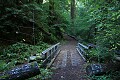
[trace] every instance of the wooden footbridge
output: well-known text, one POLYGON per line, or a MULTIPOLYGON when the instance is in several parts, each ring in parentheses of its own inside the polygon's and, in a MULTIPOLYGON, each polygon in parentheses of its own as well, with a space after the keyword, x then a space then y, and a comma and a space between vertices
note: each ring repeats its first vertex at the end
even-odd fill
MULTIPOLYGON (((90 80, 87 77, 85 69, 86 67, 86 60, 85 55, 87 55, 86 51, 85 53, 85 48, 87 51, 88 47, 80 43, 79 43, 74 39, 68 36, 66 36, 66 42, 64 43, 58 43, 52 46, 41 53, 40 53, 42 57, 38 60, 43 60, 42 63, 41 67, 52 68, 50 67, 54 68, 52 78, 49 80, 90 80)), ((35 61, 37 57, 38 56, 30 56, 29 58, 29 62, 31 63, 21 65, 14 68, 8 71, 4 72, 1 75, 0 73, 0 78, 1 78, 0 80, 17 80, 27 79, 36 75, 40 74, 40 72, 37 62, 39 62, 40 61, 35 61)))

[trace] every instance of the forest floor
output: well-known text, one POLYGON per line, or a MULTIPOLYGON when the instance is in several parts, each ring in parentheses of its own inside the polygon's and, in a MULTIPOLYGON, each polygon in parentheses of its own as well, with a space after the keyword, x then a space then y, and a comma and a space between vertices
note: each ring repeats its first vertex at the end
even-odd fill
POLYGON ((55 61, 52 66, 54 68, 53 73, 51 80, 89 80, 86 78, 85 65, 86 63, 82 60, 81 56, 77 53, 76 48, 77 41, 76 41, 73 39, 67 36, 65 36, 66 42, 62 44, 60 49, 61 51, 57 57, 55 61))

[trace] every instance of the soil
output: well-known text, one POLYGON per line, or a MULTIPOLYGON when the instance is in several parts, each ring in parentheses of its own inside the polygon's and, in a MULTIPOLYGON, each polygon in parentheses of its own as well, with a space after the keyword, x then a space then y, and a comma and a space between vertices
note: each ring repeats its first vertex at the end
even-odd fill
POLYGON ((77 41, 76 41, 72 38, 68 36, 64 35, 66 36, 64 36, 67 41, 63 44, 62 43, 60 50, 61 48, 61 51, 55 61, 52 66, 54 68, 52 78, 49 80, 88 80, 86 76, 85 67, 86 62, 84 62, 80 55, 77 53, 76 49, 77 41))

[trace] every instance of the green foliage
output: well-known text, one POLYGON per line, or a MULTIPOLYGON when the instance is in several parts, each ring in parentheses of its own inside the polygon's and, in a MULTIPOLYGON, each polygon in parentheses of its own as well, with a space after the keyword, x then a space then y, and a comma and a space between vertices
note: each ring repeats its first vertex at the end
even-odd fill
POLYGON ((79 38, 83 38, 79 40, 82 40, 87 41, 87 42, 96 44, 97 48, 96 50, 91 50, 90 54, 90 57, 97 57, 99 54, 99 58, 102 59, 111 60, 113 59, 115 54, 115 50, 119 50, 120 48, 120 37, 119 39, 120 31, 120 26, 119 22, 120 16, 119 17, 120 9, 120 5, 119 7, 120 2, 116 0, 108 1, 104 0, 98 1, 90 0, 84 1, 86 0, 81 0, 83 1, 79 1, 78 5, 76 11, 77 9, 77 14, 75 22, 75 30, 74 35, 75 35, 79 38))
POLYGON ((40 70, 41 74, 36 76, 26 80, 33 80, 37 79, 42 80, 50 79, 52 74, 52 73, 50 69, 46 69, 42 68, 40 70))
POLYGON ((109 74, 112 79, 112 80, 116 80, 120 78, 120 71, 118 70, 119 71, 114 71, 109 74))
MULTIPOLYGON (((0 72, 2 72, 10 69, 20 64, 22 64, 28 62, 29 62, 29 58, 31 55, 35 55, 40 58, 41 56, 41 52, 50 46, 46 43, 42 42, 40 42, 35 45, 31 45, 23 43, 18 42, 18 43, 11 45, 6 48, 2 51, 0 53, 0 72)), ((37 76, 27 80, 39 79, 41 80, 50 78, 51 74, 52 74, 50 70, 48 69, 40 68, 41 74, 37 76)), ((38 63, 39 65, 40 67, 41 65, 42 60, 38 63)))
POLYGON ((88 53, 87 57, 88 61, 92 62, 96 62, 103 63, 106 61, 113 60, 115 55, 114 52, 112 55, 111 53, 106 51, 108 49, 104 48, 105 49, 101 48, 98 48, 94 49, 90 49, 88 52, 88 53))
MULTIPOLYGON (((80 26, 78 27, 76 27, 76 33, 73 34, 77 34, 76 36, 80 37, 78 38, 83 38, 83 40, 89 42, 87 43, 92 43, 96 44, 96 48, 94 49, 89 50, 88 59, 89 60, 97 62, 104 62, 104 63, 108 62, 108 63, 113 60, 116 54, 115 55, 115 51, 120 50, 120 37, 119 39, 120 31, 120 26, 119 22, 120 18, 120 1, 116 0, 79 0, 79 3, 84 6, 78 6, 77 8, 78 10, 78 14, 76 15, 81 15, 76 17, 76 26, 80 26)), ((113 80, 117 80, 119 76, 117 73, 115 79, 113 79, 113 77, 110 77, 114 74, 106 74, 108 75, 100 76, 93 76, 93 79, 98 80, 113 80)))
POLYGON ((92 80, 118 80, 120 77, 120 72, 118 71, 113 71, 108 74, 103 75, 99 76, 94 76, 96 75, 90 76, 88 77, 92 80))
POLYGON ((46 79, 51 78, 52 72, 48 69, 41 69, 42 74, 41 77, 42 80, 46 79))
MULTIPOLYGON (((44 38, 48 39, 46 36, 50 35, 50 34, 54 36, 54 37, 49 37, 50 40, 51 38, 51 43, 53 41, 54 43, 54 40, 55 38, 57 39, 56 35, 54 34, 57 30, 56 28, 53 32, 52 28, 49 27, 48 16, 49 18, 48 5, 49 5, 48 2, 47 2, 43 4, 39 4, 38 1, 32 1, 28 2, 28 1, 23 2, 25 1, 20 1, 20 3, 18 2, 20 5, 19 4, 18 6, 16 1, 13 1, 12 4, 14 5, 8 6, 9 5, 12 3, 8 3, 5 7, 4 5, 4 8, 0 10, 2 13, 0 17, 0 28, 1 38, 10 39, 10 37, 14 39, 12 40, 18 41, 22 41, 23 38, 24 40, 25 38, 26 42, 32 43, 33 41, 33 36, 31 36, 33 33, 33 24, 35 28, 34 36, 35 35, 36 42, 43 41, 46 39, 44 38), (34 16, 34 21, 33 18, 33 14, 34 16), (25 27, 29 27, 30 28, 25 28, 25 27), (18 32, 17 34, 15 33, 18 32), (52 38, 53 38, 54 38, 53 40, 52 38), (20 4, 21 3, 23 4, 20 4), (24 34, 25 33, 27 34, 24 34)), ((62 24, 57 22, 56 24, 62 24)), ((54 16, 57 17, 57 14, 54 16)), ((60 19, 59 20, 61 23, 60 19)), ((49 42, 48 40, 46 41, 49 42)))
MULTIPOLYGON (((65 29, 68 22, 65 17, 68 13, 62 13, 65 11, 60 10, 59 11, 60 7, 56 7, 59 5, 54 5, 56 6, 54 12, 52 13, 55 13, 53 17, 56 19, 53 21, 54 20, 50 21, 55 23, 51 26, 50 27, 48 18, 52 16, 49 15, 49 2, 47 1, 44 3, 41 2, 44 0, 24 0, 20 1, 14 0, 12 1, 6 0, 1 2, 4 4, 0 4, 0 38, 4 40, 12 40, 11 43, 18 42, 15 44, 13 44, 9 46, 4 49, 1 48, 0 51, 0 64, 1 62, 0 68, 0 72, 11 68, 17 65, 25 63, 29 61, 28 58, 29 57, 32 55, 36 55, 40 57, 41 57, 41 55, 40 53, 47 48, 48 48, 48 44, 47 44, 43 42, 52 43, 58 42, 58 38, 60 40, 62 37, 62 33, 60 32, 64 31, 64 27, 65 29), (35 36, 35 45, 29 45, 32 44, 33 44, 33 36, 35 36), (30 44, 21 43, 18 43, 23 40, 24 38, 24 41, 30 44), (35 28, 33 32, 33 26, 35 27, 35 28), (34 16, 34 20, 33 18, 34 16)), ((51 72, 50 70, 46 69, 40 69, 41 71, 41 75, 39 75, 36 77, 31 79, 31 80, 36 79, 45 79, 50 78, 51 72)), ((58 4, 56 0, 55 2, 57 4, 58 4)), ((61 0, 59 1, 63 2, 61 0)), ((3 42, 8 42, 6 41, 5 41, 3 42)), ((38 64, 41 65, 41 63, 38 64)))
POLYGON ((4 71, 6 67, 6 65, 7 65, 4 61, 0 60, 0 71, 4 71))
POLYGON ((18 43, 11 45, 5 49, 4 49, 2 54, 1 52, 2 59, 7 59, 7 61, 10 57, 11 60, 17 58, 17 60, 21 59, 19 60, 24 60, 30 56, 31 55, 35 55, 37 53, 41 53, 44 49, 48 48, 48 45, 45 43, 41 43, 40 45, 40 43, 35 46, 22 43, 19 43, 18 41, 18 43))
MULTIPOLYGON (((18 43, 11 45, 4 49, 3 50, 0 55, 1 55, 0 58, 0 60, 5 61, 3 62, 7 63, 8 66, 8 63, 11 64, 11 62, 15 65, 19 63, 20 64, 27 62, 28 62, 28 57, 29 59, 30 55, 35 55, 39 54, 44 50, 47 48, 48 48, 48 44, 44 43, 41 43, 40 45, 40 43, 36 45, 35 46, 22 43, 19 43, 18 41, 18 43)), ((1 63, 1 64, 5 65, 2 63, 1 63)))
MULTIPOLYGON (((94 59, 97 58, 98 59, 99 54, 97 50, 95 49, 91 49, 93 50, 90 50, 88 55, 89 59, 88 60, 94 59)), ((97 59, 97 61, 98 61, 98 60, 97 59)))
POLYGON ((113 80, 109 77, 111 76, 102 75, 104 76, 93 76, 92 75, 91 80, 113 80))

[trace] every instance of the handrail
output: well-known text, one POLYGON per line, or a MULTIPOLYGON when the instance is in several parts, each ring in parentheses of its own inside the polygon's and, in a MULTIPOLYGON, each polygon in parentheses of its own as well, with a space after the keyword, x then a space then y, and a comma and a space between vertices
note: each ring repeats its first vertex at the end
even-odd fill
MULTIPOLYGON (((48 48, 42 52, 41 53, 41 58, 38 59, 43 60, 43 65, 44 63, 47 64, 45 62, 49 61, 53 58, 55 54, 58 50, 60 46, 60 43, 58 43, 48 48)), ((37 56, 31 56, 30 55, 29 60, 32 61, 36 60, 37 56)))
POLYGON ((43 63, 43 65, 46 65, 46 62, 50 61, 54 56, 55 54, 58 50, 60 46, 60 43, 58 43, 54 45, 47 49, 42 52, 42 57, 44 58, 43 63))
POLYGON ((88 49, 88 47, 80 43, 78 43, 78 45, 86 49, 88 49))
POLYGON ((58 43, 54 45, 47 49, 42 52, 43 55, 50 51, 51 49, 55 48, 55 47, 60 45, 60 43, 58 43))
POLYGON ((80 43, 78 43, 76 47, 77 50, 80 55, 85 62, 86 60, 84 56, 85 54, 86 56, 86 52, 83 50, 87 49, 86 50, 90 49, 86 46, 80 43))

